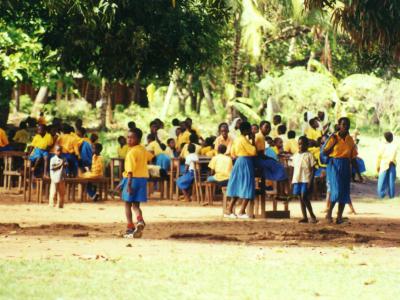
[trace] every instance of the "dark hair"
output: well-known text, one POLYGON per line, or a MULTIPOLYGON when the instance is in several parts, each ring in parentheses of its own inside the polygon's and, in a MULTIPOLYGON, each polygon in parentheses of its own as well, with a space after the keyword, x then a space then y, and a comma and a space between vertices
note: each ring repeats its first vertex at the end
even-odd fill
POLYGON ((101 154, 100 153, 102 152, 103 148, 102 144, 98 143, 95 143, 94 145, 95 153, 101 154))
POLYGON ((205 146, 212 146, 214 142, 214 138, 212 137, 207 137, 205 140, 205 146))
POLYGON ((136 136, 139 142, 141 141, 143 134, 142 130, 138 128, 133 128, 135 129, 128 130, 136 136))
POLYGON ((296 134, 295 131, 291 130, 287 133, 288 138, 291 139, 295 138, 296 134))
POLYGON ((254 123, 255 124, 250 125, 253 127, 257 127, 255 128, 259 129, 259 125, 254 123))
POLYGON ((92 133, 90 137, 91 142, 94 143, 99 139, 98 135, 96 133, 92 133))
POLYGON ((175 126, 179 126, 180 124, 180 123, 179 119, 175 118, 172 120, 172 125, 175 126))
POLYGON ((271 125, 269 121, 263 120, 262 120, 259 125, 259 128, 261 128, 266 124, 270 125, 268 126, 271 127, 271 125))
POLYGON ((221 143, 218 147, 218 153, 223 154, 225 154, 227 149, 226 145, 222 144, 221 143))
POLYGON ((152 141, 156 140, 156 136, 153 134, 148 134, 147 137, 148 141, 150 139, 152 141))
POLYGON ((279 125, 277 129, 278 134, 285 134, 287 130, 287 128, 285 124, 281 124, 283 125, 279 125))
POLYGON ((191 153, 195 153, 196 148, 194 144, 192 143, 191 142, 188 146, 188 152, 191 153))
POLYGON ((129 123, 128 121, 128 127, 129 129, 133 129, 136 128, 136 123, 134 121, 130 121, 129 123))
POLYGON ((282 120, 281 116, 279 115, 275 115, 273 118, 273 119, 278 121, 281 122, 282 120))
POLYGON ((268 143, 268 141, 273 141, 272 137, 268 136, 266 136, 265 139, 268 143))
POLYGON ((243 122, 241 123, 239 128, 241 133, 243 134, 248 131, 251 131, 251 126, 249 122, 243 122))
POLYGON ((82 127, 78 128, 78 131, 83 135, 81 136, 85 136, 87 131, 86 132, 86 128, 82 127))
POLYGON ((393 140, 393 136, 392 132, 385 132, 384 134, 385 140, 389 143, 391 143, 393 140))
POLYGON ((21 121, 19 127, 19 129, 26 129, 27 127, 27 125, 25 121, 21 121))
POLYGON ((229 125, 225 122, 223 122, 219 124, 218 127, 218 133, 221 129, 221 128, 225 126, 225 127, 229 128, 229 125))
POLYGON ((126 140, 124 136, 119 136, 117 139, 117 140, 120 144, 123 140, 124 141, 126 142, 126 140))
POLYGON ((347 124, 347 131, 349 131, 351 123, 349 118, 345 117, 341 117, 338 122, 339 125, 341 122, 346 122, 347 124))
POLYGON ((169 138, 167 141, 168 146, 172 140, 173 141, 175 140, 173 138, 169 138))
POLYGON ((305 136, 300 136, 299 139, 299 141, 303 141, 301 142, 308 147, 309 143, 309 139, 305 136))
POLYGON ((315 120, 317 119, 315 118, 311 118, 308 123, 309 123, 310 127, 311 126, 313 125, 315 120))
POLYGON ((189 138, 190 143, 198 144, 198 140, 199 140, 197 135, 193 132, 192 133, 189 138))

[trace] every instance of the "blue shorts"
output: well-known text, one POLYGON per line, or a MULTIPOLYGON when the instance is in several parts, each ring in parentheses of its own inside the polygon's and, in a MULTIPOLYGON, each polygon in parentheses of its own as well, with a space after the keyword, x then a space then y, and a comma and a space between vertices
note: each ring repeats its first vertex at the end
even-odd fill
POLYGON ((293 186, 293 195, 297 195, 306 194, 308 190, 308 183, 294 183, 293 186))
POLYGON ((13 149, 13 147, 11 145, 7 145, 3 147, 0 147, 0 152, 12 151, 13 149))
POLYGON ((219 186, 225 187, 226 185, 227 187, 228 181, 229 180, 219 181, 214 177, 216 176, 210 176, 207 178, 207 182, 215 183, 219 186))
POLYGON ((29 158, 32 162, 34 162, 38 159, 44 158, 46 157, 48 158, 49 156, 49 152, 47 150, 43 150, 38 148, 34 148, 34 149, 29 158))
POLYGON ((128 178, 123 178, 121 182, 122 192, 122 200, 129 203, 136 202, 147 202, 147 183, 148 179, 146 178, 134 178, 134 176, 131 180, 131 186, 132 192, 130 195, 128 192, 128 178))

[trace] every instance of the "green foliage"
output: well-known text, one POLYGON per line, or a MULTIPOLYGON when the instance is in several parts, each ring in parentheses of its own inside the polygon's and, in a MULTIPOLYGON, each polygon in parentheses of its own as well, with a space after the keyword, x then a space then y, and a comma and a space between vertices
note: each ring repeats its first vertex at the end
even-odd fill
MULTIPOLYGON (((21 95, 20 98, 20 112, 26 114, 26 115, 30 115, 32 111, 32 108, 34 103, 30 97, 28 96, 30 95, 21 95)), ((15 104, 16 106, 15 100, 12 100, 10 103, 10 108, 13 110, 15 110, 15 104)))
POLYGON ((89 120, 88 125, 90 128, 97 123, 98 115, 98 110, 93 108, 86 100, 82 99, 76 99, 72 101, 61 100, 57 102, 55 101, 51 101, 47 104, 45 104, 43 108, 47 115, 60 118, 68 122, 74 122, 77 118, 89 120))

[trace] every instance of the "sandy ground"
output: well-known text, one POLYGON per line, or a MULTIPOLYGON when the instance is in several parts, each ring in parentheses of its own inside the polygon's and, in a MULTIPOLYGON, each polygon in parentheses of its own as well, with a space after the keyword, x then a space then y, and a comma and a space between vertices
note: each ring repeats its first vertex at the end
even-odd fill
MULTIPOLYGON (((327 224, 323 217, 324 202, 320 201, 313 202, 314 209, 320 221, 317 225, 296 223, 300 215, 299 204, 294 200, 290 205, 292 218, 284 220, 269 219, 263 220, 228 220, 222 218, 222 210, 218 201, 214 207, 205 207, 195 204, 186 204, 170 201, 151 201, 142 207, 147 224, 142 241, 129 241, 138 247, 149 247, 148 253, 157 253, 159 247, 187 243, 187 247, 201 243, 202 247, 208 247, 220 243, 236 245, 307 247, 324 246, 337 246, 352 247, 356 246, 377 247, 400 247, 400 204, 399 199, 379 201, 360 197, 361 190, 363 195, 371 196, 375 189, 372 183, 354 185, 354 203, 358 214, 350 217, 349 223, 341 225, 327 224)), ((21 197, 1 193, 0 198, 0 258, 25 257, 41 257, 45 255, 84 254, 95 244, 106 252, 113 252, 117 244, 120 252, 130 242, 121 238, 125 225, 123 206, 120 201, 110 201, 102 203, 67 203, 64 209, 56 209, 43 204, 24 204, 21 197)), ((267 209, 271 209, 271 203, 267 203, 267 209)))

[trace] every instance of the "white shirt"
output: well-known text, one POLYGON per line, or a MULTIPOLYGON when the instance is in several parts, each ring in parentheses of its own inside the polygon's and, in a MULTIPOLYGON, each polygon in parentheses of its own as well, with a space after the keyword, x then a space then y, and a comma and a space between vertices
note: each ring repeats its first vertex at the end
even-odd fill
POLYGON ((308 183, 312 180, 311 179, 313 168, 316 164, 315 158, 313 156, 310 152, 306 152, 302 153, 297 153, 292 156, 292 164, 294 168, 293 177, 292 183, 308 183))
POLYGON ((187 155, 185 161, 185 165, 188 165, 190 171, 194 171, 195 169, 195 161, 196 163, 199 159, 198 155, 195 153, 191 153, 187 155))
POLYGON ((64 168, 64 160, 56 155, 52 157, 50 161, 50 174, 51 182, 54 183, 59 183, 63 178, 64 172, 63 174, 64 168), (60 166, 62 167, 52 170, 57 167, 60 166))

